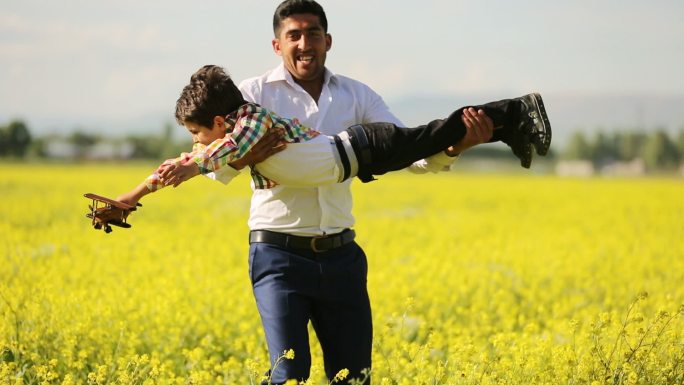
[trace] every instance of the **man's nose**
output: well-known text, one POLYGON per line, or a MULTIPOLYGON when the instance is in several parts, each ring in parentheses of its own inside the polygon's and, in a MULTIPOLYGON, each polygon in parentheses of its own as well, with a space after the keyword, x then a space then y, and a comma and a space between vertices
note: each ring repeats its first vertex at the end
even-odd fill
POLYGON ((310 45, 310 41, 309 37, 305 34, 302 34, 299 40, 298 45, 300 50, 304 50, 308 49, 310 45))

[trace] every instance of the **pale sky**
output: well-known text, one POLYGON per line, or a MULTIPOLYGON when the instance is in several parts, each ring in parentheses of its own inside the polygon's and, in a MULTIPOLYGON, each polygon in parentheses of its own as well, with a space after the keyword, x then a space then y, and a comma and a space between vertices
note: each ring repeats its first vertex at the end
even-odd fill
MULTIPOLYGON (((390 103, 412 95, 486 95, 510 97, 536 90, 552 95, 621 94, 684 95, 684 0, 635 1, 631 0, 526 1, 494 0, 427 0, 406 2, 394 0, 320 0, 328 16, 333 45, 328 55, 328 69, 366 82, 390 103)), ((281 62, 271 49, 273 11, 280 1, 178 0, 58 1, 4 0, 0 10, 0 125, 14 118, 24 119, 35 130, 64 130, 99 125, 130 131, 135 121, 145 122, 152 118, 171 122, 176 98, 191 74, 204 64, 222 64, 236 80, 259 75, 281 62)), ((394 111, 402 119, 403 111, 394 111)))

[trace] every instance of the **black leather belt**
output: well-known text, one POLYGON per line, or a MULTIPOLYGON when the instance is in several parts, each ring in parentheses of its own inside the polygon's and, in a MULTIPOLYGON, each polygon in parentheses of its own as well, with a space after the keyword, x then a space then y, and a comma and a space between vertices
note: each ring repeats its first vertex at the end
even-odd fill
POLYGON ((328 235, 324 235, 308 237, 304 236, 298 236, 264 230, 254 230, 249 232, 249 243, 267 243, 289 248, 311 250, 315 252, 321 252, 341 247, 353 241, 355 237, 355 230, 347 229, 339 233, 328 235))

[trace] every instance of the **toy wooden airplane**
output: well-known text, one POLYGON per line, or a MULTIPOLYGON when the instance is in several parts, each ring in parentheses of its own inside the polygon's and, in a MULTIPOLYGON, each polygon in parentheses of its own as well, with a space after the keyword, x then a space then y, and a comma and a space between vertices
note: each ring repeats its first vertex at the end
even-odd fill
POLYGON ((134 206, 105 197, 90 193, 85 193, 85 197, 92 200, 92 204, 89 205, 90 213, 86 214, 86 217, 92 220, 92 225, 96 230, 104 229, 105 233, 109 233, 113 230, 110 225, 113 225, 124 228, 129 228, 132 226, 126 220, 131 211, 135 211, 138 206, 143 206, 139 203, 134 206))

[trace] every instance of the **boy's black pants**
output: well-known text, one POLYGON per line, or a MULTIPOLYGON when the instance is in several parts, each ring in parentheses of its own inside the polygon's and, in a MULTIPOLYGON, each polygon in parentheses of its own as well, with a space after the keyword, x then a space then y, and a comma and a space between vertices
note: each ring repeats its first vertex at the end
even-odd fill
MULTIPOLYGON (((461 119, 463 110, 470 107, 464 107, 455 111, 445 119, 434 120, 425 125, 412 128, 399 127, 391 123, 371 123, 356 125, 347 129, 359 164, 359 171, 357 176, 364 182, 374 181, 373 175, 381 175, 388 172, 405 168, 417 161, 438 153, 459 142, 465 135, 467 130, 461 119)), ((523 109, 522 102, 518 99, 506 99, 498 101, 471 107, 482 110, 494 121, 494 127, 501 127, 494 130, 493 136, 490 142, 502 141, 507 143, 516 130, 520 120, 520 113, 523 109)))

